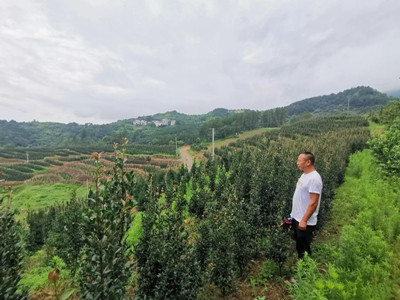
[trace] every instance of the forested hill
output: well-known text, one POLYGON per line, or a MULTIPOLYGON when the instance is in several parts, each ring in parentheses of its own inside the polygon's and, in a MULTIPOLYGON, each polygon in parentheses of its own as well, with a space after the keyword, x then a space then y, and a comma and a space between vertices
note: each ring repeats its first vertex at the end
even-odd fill
POLYGON ((361 87, 352 88, 336 94, 325 95, 306 99, 290 104, 287 108, 289 116, 296 115, 306 112, 310 112, 316 114, 330 114, 346 112, 348 109, 352 112, 361 113, 367 112, 376 109, 385 105, 392 99, 386 95, 370 87, 361 86, 361 87))
MULTIPOLYGON (((231 116, 235 116, 247 114, 251 110, 230 110, 222 108, 218 108, 206 114, 198 115, 188 115, 173 111, 164 113, 160 113, 150 116, 144 116, 134 119, 121 120, 108 124, 104 124, 100 125, 88 123, 84 124, 70 123, 66 124, 51 122, 21 122, 0 120, 0 148, 9 146, 13 147, 17 146, 22 147, 39 146, 66 147, 73 145, 105 144, 112 145, 114 141, 118 141, 125 136, 132 142, 138 144, 164 145, 173 142, 175 145, 175 136, 180 143, 193 143, 199 136, 200 128, 210 120, 230 118, 231 116), (168 125, 157 127, 154 122, 163 120, 168 118, 168 125), (141 120, 146 121, 146 125, 134 126, 134 120, 141 120), (170 121, 175 121, 173 127, 170 121)), ((236 127, 242 127, 241 124, 236 124, 236 127)))
POLYGON ((240 112, 246 112, 251 110, 230 110, 223 108, 217 108, 205 114, 197 115, 189 115, 182 113, 177 112, 176 110, 163 113, 158 113, 153 115, 143 116, 134 119, 130 119, 119 121, 118 122, 130 123, 137 119, 141 120, 145 120, 150 122, 152 121, 165 119, 177 121, 176 122, 177 125, 192 124, 200 124, 208 120, 216 118, 222 118, 231 116, 236 114, 240 112))
POLYGON ((223 108, 217 108, 205 114, 197 115, 189 115, 181 113, 174 111, 163 113, 158 113, 154 115, 150 116, 140 117, 140 119, 153 120, 159 120, 164 119, 175 120, 178 125, 187 124, 192 124, 194 123, 199 124, 211 119, 228 117, 242 112, 247 112, 251 110, 230 110, 223 108))
POLYGON ((349 110, 353 113, 364 113, 386 105, 391 99, 385 94, 379 92, 369 87, 356 87, 339 93, 311 98, 296 102, 286 107, 276 108, 263 111, 254 111, 246 109, 238 110, 230 110, 222 108, 218 108, 206 114, 198 115, 188 115, 174 111, 131 119, 122 120, 109 124, 97 125, 89 123, 82 125, 75 123, 66 124, 45 122, 21 122, 0 120, 0 148, 7 146, 15 147, 50 146, 68 147, 72 145, 85 145, 96 144, 109 145, 123 137, 128 137, 130 143, 152 145, 162 145, 175 144, 175 137, 179 144, 191 144, 210 139, 210 128, 216 128, 216 138, 222 138, 248 130, 263 127, 278 127, 289 120, 298 118, 304 113, 330 115, 347 111, 349 102, 349 110), (168 119, 169 125, 158 127, 154 124, 164 119, 168 119), (143 120, 145 125, 134 126, 133 123, 137 120, 143 120))

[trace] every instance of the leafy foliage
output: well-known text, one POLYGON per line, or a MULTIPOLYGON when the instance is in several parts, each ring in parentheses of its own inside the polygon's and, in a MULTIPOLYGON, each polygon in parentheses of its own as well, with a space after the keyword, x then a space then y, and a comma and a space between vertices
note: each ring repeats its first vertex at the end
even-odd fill
POLYGON ((25 270, 24 276, 21 281, 21 284, 29 289, 30 292, 33 292, 39 289, 44 287, 49 286, 48 274, 57 267, 60 271, 60 280, 66 280, 71 281, 70 273, 64 261, 60 258, 56 256, 48 259, 44 250, 39 250, 31 256, 26 259, 25 263, 27 266, 25 270))
POLYGON ((389 97, 369 87, 358 87, 334 94, 311 98, 296 102, 286 107, 276 108, 263 111, 241 110, 229 110, 220 108, 203 115, 189 115, 181 114, 175 111, 149 116, 140 117, 148 121, 165 118, 176 120, 176 125, 159 128, 154 126, 134 127, 132 123, 133 119, 122 120, 109 124, 97 125, 89 123, 82 125, 75 123, 63 124, 59 123, 21 122, 0 120, 0 144, 4 146, 5 153, 0 155, 15 155, 8 151, 10 147, 27 147, 33 158, 42 151, 32 147, 57 147, 64 146, 80 153, 89 145, 98 147, 98 151, 106 151, 107 145, 126 137, 135 143, 135 147, 128 147, 127 152, 152 154, 161 153, 175 154, 175 137, 179 144, 195 144, 198 138, 209 141, 211 137, 210 128, 216 128, 216 138, 221 138, 240 133, 247 130, 265 127, 279 127, 290 117, 295 117, 305 112, 310 112, 314 114, 327 114, 342 113, 346 111, 349 100, 351 113, 363 113, 383 106, 391 100, 389 97))
POLYGON ((390 174, 400 174, 400 118, 396 118, 390 126, 388 130, 381 135, 372 140, 369 144, 372 151, 379 162, 381 167, 390 174))
POLYGON ((334 250, 329 250, 331 254, 322 256, 319 262, 325 265, 321 268, 317 267, 317 262, 309 258, 298 262, 297 269, 298 283, 290 288, 297 299, 393 299, 399 296, 399 285, 397 280, 400 268, 398 244, 398 237, 400 233, 400 224, 398 217, 400 207, 398 199, 399 191, 398 179, 385 177, 377 169, 372 154, 368 149, 351 156, 350 162, 345 182, 338 190, 333 212, 334 217, 327 225, 327 230, 340 230, 340 238, 334 250), (327 255, 330 263, 326 264, 327 255))
MULTIPOLYGON (((133 283, 137 289, 136 298, 141 299, 195 299, 199 291, 209 283, 218 287, 225 297, 236 290, 236 281, 248 274, 250 262, 256 258, 268 259, 276 272, 282 273, 282 267, 290 252, 287 233, 280 228, 281 220, 288 215, 297 178, 300 174, 295 165, 297 154, 306 150, 314 152, 317 158, 316 167, 325 182, 320 209, 319 226, 328 220, 336 187, 343 182, 349 155, 353 152, 364 148, 369 135, 366 120, 358 116, 342 115, 343 116, 304 119, 262 135, 239 141, 216 151, 215 160, 196 161, 189 173, 183 166, 178 170, 158 170, 146 178, 125 171, 127 145, 125 140, 122 153, 116 149, 116 163, 112 172, 107 172, 100 161, 101 153, 93 153, 96 172, 95 181, 96 189, 90 193, 87 205, 74 209, 75 213, 66 210, 59 215, 57 209, 51 220, 58 222, 40 238, 39 248, 45 241, 47 254, 61 256, 72 270, 77 267, 76 259, 80 260, 79 273, 80 293, 83 299, 123 299, 132 273, 131 262, 135 263, 135 273, 133 283), (76 243, 75 248, 64 243, 76 243)), ((374 237, 374 244, 387 249, 381 242, 386 235, 398 233, 395 225, 391 231, 383 231, 382 235, 360 230, 367 237, 374 237)), ((244 112, 242 117, 227 116, 235 121, 246 121, 244 112)), ((343 240, 343 247, 347 244, 349 249, 354 246, 349 238, 343 240)), ((342 277, 342 264, 334 270, 342 277)), ((363 172, 355 169, 353 173, 360 177, 363 172)), ((37 221, 38 231, 46 226, 37 221)), ((388 262, 378 258, 372 262, 388 262)), ((343 277, 349 280, 364 277, 343 277)), ((385 268, 379 270, 386 274, 385 268)), ((365 260, 371 253, 367 252, 365 260)))
POLYGON ((200 130, 200 136, 208 140, 210 139, 210 128, 215 128, 215 138, 222 138, 239 133, 244 131, 261 127, 277 127, 283 124, 286 120, 288 116, 285 108, 275 108, 277 109, 272 109, 261 112, 255 111, 248 111, 236 114, 229 117, 211 119, 203 124, 200 130))
POLYGON ((203 277, 201 273, 199 264, 193 250, 193 245, 189 240, 189 234, 184 226, 183 212, 186 205, 186 201, 182 194, 175 195, 173 203, 169 208, 159 204, 157 194, 150 189, 146 206, 146 213, 142 216, 143 233, 135 247, 135 256, 137 260, 137 266, 138 276, 137 280, 138 286, 138 290, 136 296, 141 299, 195 299, 198 292, 203 283, 203 277))
POLYGON ((116 148, 116 162, 112 174, 103 173, 103 166, 100 162, 101 154, 94 153, 97 165, 96 191, 89 193, 88 208, 84 215, 83 240, 84 245, 82 253, 83 257, 80 270, 80 290, 83 299, 122 299, 125 295, 125 287, 129 284, 130 269, 129 246, 126 242, 126 233, 132 221, 131 210, 133 203, 131 196, 131 183, 134 177, 133 172, 124 171, 125 147, 127 140, 125 140, 120 153, 116 148))
POLYGON ((218 150, 215 161, 208 160, 206 167, 203 163, 194 164, 190 174, 191 178, 186 188, 186 197, 189 203, 188 212, 199 221, 195 242, 198 261, 208 280, 220 288, 222 294, 227 295, 235 291, 235 279, 245 274, 250 261, 261 254, 275 263, 281 275, 283 274, 282 267, 288 256, 288 236, 279 226, 283 218, 289 213, 296 180, 300 174, 294 166, 297 155, 302 151, 311 150, 318 158, 316 166, 324 181, 324 188, 320 210, 319 225, 325 222, 329 214, 336 187, 343 181, 348 156, 353 152, 364 147, 369 136, 366 119, 355 116, 340 116, 336 117, 314 118, 302 121, 301 126, 283 127, 281 131, 269 132, 261 137, 247 139, 218 150))
POLYGON ((10 210, 9 203, 11 200, 11 188, 4 206, 0 206, 0 279, 1 277, 0 286, 0 294, 3 299, 17 300, 22 299, 27 299, 27 295, 25 291, 21 291, 19 286, 22 275, 23 243, 18 234, 18 224, 14 219, 15 211, 10 210))
POLYGON ((71 196, 71 200, 57 210, 56 214, 51 226, 51 229, 47 235, 45 241, 47 256, 51 257, 58 256, 62 258, 66 263, 69 269, 74 273, 75 273, 79 266, 80 254, 84 244, 84 235, 82 225, 84 212, 86 209, 86 203, 76 197, 75 193, 71 196))
POLYGON ((378 110, 370 113, 369 119, 373 121, 374 122, 382 124, 390 124, 394 122, 394 120, 400 116, 400 101, 391 101, 386 105, 378 110))
POLYGON ((83 234, 82 230, 83 212, 86 208, 86 203, 81 199, 77 199, 76 193, 73 193, 69 202, 44 209, 34 210, 29 210, 26 221, 29 226, 29 233, 27 243, 28 250, 32 251, 36 251, 45 246, 47 258, 51 260, 53 256, 60 256, 67 264, 70 270, 75 273, 78 267, 80 252, 83 246, 83 234))
POLYGON ((56 208, 53 206, 49 208, 36 211, 28 211, 27 221, 30 231, 27 248, 31 251, 36 251, 40 249, 44 244, 46 238, 53 225, 53 221, 55 220, 56 208))

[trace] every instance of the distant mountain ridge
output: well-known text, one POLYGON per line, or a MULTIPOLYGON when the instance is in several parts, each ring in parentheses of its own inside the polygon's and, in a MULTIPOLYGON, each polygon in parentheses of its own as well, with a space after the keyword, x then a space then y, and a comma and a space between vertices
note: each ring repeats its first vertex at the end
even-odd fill
MULTIPOLYGON (((145 116, 141 116, 135 119, 141 119, 150 121, 157 120, 167 119, 172 120, 176 120, 178 124, 189 124, 202 123, 210 119, 215 118, 219 118, 231 116, 242 112, 251 111, 248 109, 234 110, 230 110, 223 108, 217 108, 207 113, 199 115, 191 115, 180 113, 175 110, 163 113, 159 113, 152 115, 145 116)), ((133 121, 134 119, 128 119, 129 121, 133 121)))
POLYGON ((314 114, 332 114, 345 112, 349 111, 357 113, 364 113, 378 108, 387 104, 392 98, 370 87, 359 86, 361 87, 351 88, 339 93, 314 97, 295 102, 286 107, 289 115, 297 115, 306 112, 310 112, 314 114))
POLYGON ((176 121, 176 125, 156 129, 154 125, 141 127, 133 126, 133 119, 120 120, 109 124, 98 125, 89 123, 82 125, 75 123, 68 124, 44 122, 21 122, 0 120, 0 147, 9 146, 33 147, 38 146, 50 146, 54 147, 84 144, 111 144, 115 141, 119 141, 123 137, 128 137, 131 143, 162 145, 174 143, 176 137, 180 143, 192 143, 209 138, 209 131, 211 127, 216 129, 219 138, 238 133, 242 131, 263 127, 272 127, 279 126, 291 118, 306 113, 318 115, 330 115, 349 111, 353 113, 365 113, 383 106, 394 99, 370 87, 360 87, 349 89, 339 93, 309 98, 291 104, 285 107, 271 109, 264 111, 256 111, 247 109, 235 110, 230 110, 223 108, 217 108, 207 114, 197 115, 188 115, 174 111, 139 117, 150 121, 167 119, 176 121))

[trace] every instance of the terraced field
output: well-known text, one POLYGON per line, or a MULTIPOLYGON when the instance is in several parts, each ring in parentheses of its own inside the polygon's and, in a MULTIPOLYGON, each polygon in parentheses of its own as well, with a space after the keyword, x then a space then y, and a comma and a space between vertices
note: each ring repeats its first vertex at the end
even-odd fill
MULTIPOLYGON (((70 198, 72 193, 76 193, 78 197, 86 197, 88 190, 92 185, 95 168, 95 161, 91 154, 84 153, 68 152, 68 150, 63 150, 58 152, 44 151, 49 156, 39 153, 28 154, 35 159, 26 160, 26 150, 20 150, 0 150, 0 200, 11 191, 7 188, 12 186, 12 205, 19 210, 21 215, 29 210, 42 208, 53 204, 67 202, 70 198)), ((140 174, 145 175, 151 172, 181 165, 181 160, 171 156, 163 155, 131 155, 127 156, 126 166, 128 170, 132 170, 140 174)), ((108 168, 112 168, 114 159, 113 153, 105 153, 102 157, 101 162, 108 168)))
MULTIPOLYGON (((95 162, 91 155, 85 154, 56 155, 28 161, 20 158, 10 157, 0 152, 0 170, 2 173, 0 176, 0 185, 12 186, 22 184, 52 184, 57 183, 80 184, 85 184, 92 179, 95 162)), ((181 160, 170 156, 156 155, 129 155, 126 162, 126 167, 138 173, 142 174, 160 169, 165 169, 181 163, 181 160)), ((102 163, 107 167, 112 167, 114 158, 112 153, 107 153, 103 155, 102 163)))

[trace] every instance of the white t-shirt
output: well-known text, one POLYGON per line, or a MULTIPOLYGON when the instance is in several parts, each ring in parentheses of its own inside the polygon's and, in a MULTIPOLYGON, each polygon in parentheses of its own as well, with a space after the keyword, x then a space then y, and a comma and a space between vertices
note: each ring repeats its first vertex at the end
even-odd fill
POLYGON ((302 174, 297 183, 295 192, 293 198, 291 217, 295 219, 300 222, 307 210, 307 208, 311 200, 310 193, 320 194, 319 198, 318 205, 315 211, 312 215, 307 222, 307 225, 317 225, 317 216, 319 211, 321 196, 322 188, 323 186, 321 177, 319 173, 315 170, 307 174, 302 174))

